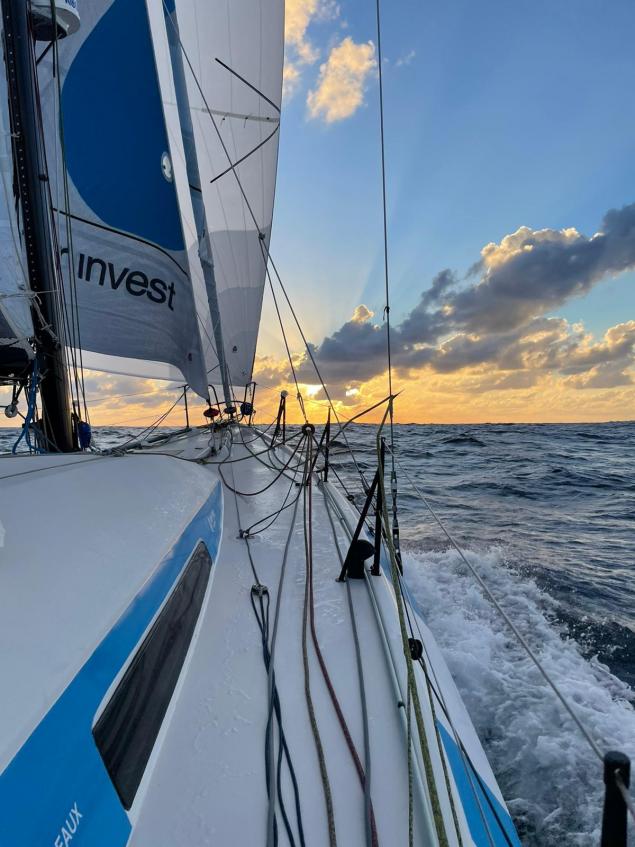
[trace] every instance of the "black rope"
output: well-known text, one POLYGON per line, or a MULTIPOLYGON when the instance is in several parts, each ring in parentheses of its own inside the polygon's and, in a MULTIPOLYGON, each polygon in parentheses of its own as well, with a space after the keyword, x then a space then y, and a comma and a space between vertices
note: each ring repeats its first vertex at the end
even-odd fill
MULTIPOLYGON (((274 714, 278 727, 279 743, 276 772, 276 780, 281 812, 286 832, 292 847, 296 844, 284 803, 282 789, 282 767, 283 757, 287 765, 293 788, 295 811, 301 847, 305 847, 304 830, 300 802, 298 782, 284 731, 280 701, 274 673, 271 668, 271 696, 265 740, 265 765, 267 794, 270 798, 272 789, 269 772, 272 738, 271 715, 274 714)), ((251 603, 261 634, 263 660, 269 678, 271 661, 271 652, 269 646, 269 591, 260 581, 252 554, 249 539, 242 529, 238 498, 235 485, 231 489, 234 493, 234 499, 240 536, 245 542, 250 565, 255 582, 250 594, 251 603), (256 606, 255 595, 259 600, 256 606)), ((275 810, 273 816, 273 841, 274 847, 278 844, 278 828, 275 810)), ((295 522, 292 520, 285 550, 285 558, 295 522)), ((234 470, 232 466, 232 477, 234 482, 234 470)))
MULTIPOLYGON (((280 741, 277 760, 277 786, 281 813, 289 841, 292 847, 296 844, 291 827, 283 798, 281 775, 283 757, 287 765, 293 786, 295 808, 301 846, 305 844, 297 778, 289 750, 284 729, 279 694, 274 680, 273 697, 273 711, 278 727, 280 741)), ((269 608, 270 602, 268 589, 261 585, 256 585, 250 594, 251 604, 261 633, 263 661, 268 674, 271 658, 269 648, 269 608), (255 593, 258 597, 258 608, 254 597, 255 593)), ((265 737, 265 764, 269 762, 271 747, 273 742, 271 722, 269 720, 265 737)), ((265 766, 267 795, 269 798, 271 790, 269 769, 265 766)), ((274 844, 278 845, 278 830, 276 818, 274 812, 274 844)))
POLYGON ((235 494, 246 497, 259 495, 263 493, 276 483, 283 473, 288 467, 303 443, 299 441, 288 460, 283 467, 270 482, 261 489, 253 492, 242 492, 229 485, 222 472, 222 461, 218 467, 218 471, 226 487, 235 494))

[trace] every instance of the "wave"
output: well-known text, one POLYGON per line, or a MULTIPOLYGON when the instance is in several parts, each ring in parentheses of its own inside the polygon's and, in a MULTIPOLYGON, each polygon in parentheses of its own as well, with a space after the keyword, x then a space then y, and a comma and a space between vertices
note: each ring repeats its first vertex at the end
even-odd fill
POLYGON ((485 447, 486 443, 474 436, 464 434, 466 435, 458 435, 442 439, 441 444, 470 444, 474 446, 485 447))
MULTIPOLYGON (((454 551, 407 552, 404 564, 407 580, 443 652, 479 734, 524 843, 536 847, 563 845, 594 847, 599 843, 603 797, 603 767, 509 630, 454 551)), ((613 675, 596 657, 586 658, 558 618, 559 605, 531 580, 507 568, 501 549, 491 549, 485 552, 469 552, 469 557, 573 707, 602 750, 617 749, 635 757, 635 695, 630 687, 613 675)))

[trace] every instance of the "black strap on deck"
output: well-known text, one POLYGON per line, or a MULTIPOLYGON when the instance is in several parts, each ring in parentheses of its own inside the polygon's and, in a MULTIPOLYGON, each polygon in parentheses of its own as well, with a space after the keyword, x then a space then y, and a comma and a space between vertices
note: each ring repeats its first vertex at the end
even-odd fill
POLYGON ((329 450, 331 426, 331 418, 330 407, 328 411, 327 421, 323 436, 324 438, 324 457, 323 478, 324 482, 328 481, 329 463, 329 450))
POLYGON ((376 471, 367 493, 366 499, 363 507, 338 579, 341 582, 345 581, 348 572, 354 568, 357 572, 357 565, 361 554, 366 551, 366 557, 373 553, 374 559, 371 571, 374 575, 378 574, 381 540, 381 513, 380 498, 378 489, 380 472, 383 472, 383 450, 382 453, 382 463, 376 471), (376 527, 374 543, 374 549, 369 552, 367 547, 361 548, 362 544, 371 546, 367 542, 359 537, 369 512, 373 499, 376 499, 376 527))
POLYGON ((282 442, 284 445, 286 438, 286 402, 287 392, 282 390, 280 397, 280 400, 275 429, 272 438, 272 443, 276 441, 277 437, 282 433, 282 442))

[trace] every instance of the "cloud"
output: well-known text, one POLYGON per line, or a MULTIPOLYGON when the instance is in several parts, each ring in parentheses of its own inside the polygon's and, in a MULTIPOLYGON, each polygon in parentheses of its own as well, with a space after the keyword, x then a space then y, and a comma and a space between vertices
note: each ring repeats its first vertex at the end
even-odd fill
MULTIPOLYGON (((438 274, 405 319, 391 328, 392 360, 396 371, 406 377, 422 370, 446 375, 484 367, 499 374, 495 389, 533 384, 540 374, 557 373, 573 388, 606 388, 631 385, 635 354, 635 320, 612 326, 598 343, 579 325, 548 314, 571 299, 586 294, 600 281, 635 268, 635 204, 607 212, 599 232, 588 238, 572 228, 533 230, 526 226, 483 248, 479 259, 462 281, 449 269, 438 274), (520 371, 530 375, 522 378, 512 375, 520 371)), ((386 372, 386 324, 375 325, 369 308, 361 304, 350 319, 313 349, 324 378, 343 391, 353 383, 367 381, 386 372)), ((310 363, 305 359, 298 369, 303 379, 309 382, 310 363)))
POLYGON ((332 20, 338 17, 340 12, 339 7, 333 0, 287 0, 285 11, 285 62, 283 76, 283 95, 287 101, 295 94, 299 87, 303 68, 316 63, 320 57, 320 53, 308 36, 308 30, 312 22, 332 20))
POLYGON ((620 209, 608 211, 600 231, 588 239, 572 228, 561 230, 544 229, 536 231, 524 226, 498 243, 490 243, 483 248, 480 261, 471 269, 480 276, 478 283, 458 293, 448 301, 453 323, 472 331, 495 331, 512 326, 519 326, 536 314, 552 310, 573 297, 585 294, 601 279, 635 267, 635 204, 620 209))
POLYGON ((409 66, 413 62, 417 55, 415 50, 411 49, 396 60, 395 65, 397 67, 402 67, 409 66))
POLYGON ((352 116, 363 103, 366 85, 369 77, 376 68, 375 48, 372 42, 356 43, 348 36, 332 48, 326 62, 321 65, 316 87, 308 93, 307 100, 308 116, 313 119, 321 119, 328 123, 336 122, 352 116))
POLYGON ((358 323, 363 323, 369 320, 374 316, 374 312, 365 305, 360 303, 355 309, 351 321, 358 323))

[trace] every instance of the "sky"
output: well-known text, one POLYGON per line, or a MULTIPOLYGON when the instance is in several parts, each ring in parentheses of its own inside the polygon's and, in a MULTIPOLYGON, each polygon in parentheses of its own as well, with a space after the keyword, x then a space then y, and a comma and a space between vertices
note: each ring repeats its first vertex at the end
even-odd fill
MULTIPOLYGON (((633 0, 535 0, 531 3, 461 0, 433 4, 412 0, 383 0, 382 9, 391 338, 396 420, 405 422, 592 421, 635 419, 635 69, 633 0)), ((374 0, 287 0, 284 94, 277 192, 271 251, 340 417, 351 417, 387 395, 386 344, 378 100, 378 57, 374 0)), ((174 401, 174 387, 146 380, 88 374, 87 385, 93 423, 147 423, 174 401)), ((271 420, 281 388, 290 390, 289 416, 299 419, 291 375, 273 306, 266 294, 256 363, 259 421, 271 420)), ((289 313, 283 315, 308 417, 320 424, 326 417, 326 398, 289 313)))

